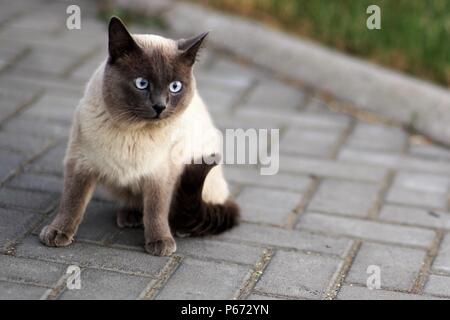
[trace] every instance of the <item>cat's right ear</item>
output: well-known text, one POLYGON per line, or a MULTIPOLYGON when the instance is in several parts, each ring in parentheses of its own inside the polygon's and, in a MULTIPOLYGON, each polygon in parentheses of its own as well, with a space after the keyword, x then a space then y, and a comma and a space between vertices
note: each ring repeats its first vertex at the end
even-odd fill
POLYGON ((126 28, 122 21, 118 17, 113 16, 110 20, 108 29, 109 37, 108 43, 109 55, 109 61, 113 62, 124 55, 138 48, 138 46, 131 35, 126 28))

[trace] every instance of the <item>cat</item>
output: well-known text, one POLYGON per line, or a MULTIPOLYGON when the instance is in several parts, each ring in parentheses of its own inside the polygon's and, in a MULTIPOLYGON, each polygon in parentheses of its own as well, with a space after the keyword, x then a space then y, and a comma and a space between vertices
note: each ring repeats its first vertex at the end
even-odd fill
POLYGON ((212 119, 197 91, 193 71, 199 50, 208 32, 189 39, 173 40, 154 35, 131 35, 118 17, 112 17, 109 23, 108 57, 97 69, 88 82, 85 92, 76 109, 64 162, 64 183, 59 210, 52 222, 43 228, 39 236, 41 241, 48 246, 66 246, 72 243, 89 201, 97 184, 102 184, 121 204, 116 221, 119 228, 144 226, 145 250, 152 255, 163 256, 169 255, 176 251, 176 244, 173 235, 179 233, 195 236, 219 233, 236 225, 239 220, 239 208, 232 198, 219 161, 221 149, 218 140, 204 134, 215 129, 212 119), (200 152, 204 153, 200 164, 190 163, 191 158, 181 162, 171 160, 171 149, 176 142, 188 156, 200 152), (175 130, 189 136, 199 143, 186 145, 175 134, 175 130))

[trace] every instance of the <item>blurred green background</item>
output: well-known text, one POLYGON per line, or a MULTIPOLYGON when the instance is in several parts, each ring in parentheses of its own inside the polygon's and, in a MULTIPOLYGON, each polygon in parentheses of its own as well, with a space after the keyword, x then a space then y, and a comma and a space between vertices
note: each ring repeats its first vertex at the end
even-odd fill
POLYGON ((418 77, 430 80, 447 87, 450 87, 450 0, 190 0, 188 1, 204 4, 219 9, 257 19, 267 24, 322 43, 326 45, 370 60, 377 63, 409 73, 418 77), (366 21, 369 16, 366 12, 367 7, 373 4, 378 5, 381 9, 381 30, 369 30, 366 26, 366 21))

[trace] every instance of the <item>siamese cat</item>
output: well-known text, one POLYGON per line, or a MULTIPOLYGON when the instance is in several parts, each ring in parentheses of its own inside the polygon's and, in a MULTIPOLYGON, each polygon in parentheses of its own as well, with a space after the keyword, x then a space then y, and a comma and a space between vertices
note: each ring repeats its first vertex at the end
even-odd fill
POLYGON ((39 240, 48 246, 66 246, 72 243, 89 201, 97 184, 102 184, 121 204, 116 220, 119 228, 144 226, 145 248, 148 253, 160 256, 170 255, 177 249, 173 235, 177 232, 195 236, 219 233, 237 224, 239 217, 239 208, 232 199, 219 162, 221 146, 218 140, 204 134, 216 130, 207 109, 197 91, 193 71, 198 51, 207 35, 203 33, 191 39, 173 40, 154 35, 131 35, 119 19, 113 16, 109 24, 108 57, 93 74, 87 85, 84 95, 76 109, 65 158, 64 186, 59 211, 51 223, 42 229, 39 240), (186 157, 203 152, 203 161, 199 164, 192 164, 189 158, 184 161, 172 161, 171 150, 176 143, 186 157), (185 134, 198 143, 184 145, 182 139, 185 134))

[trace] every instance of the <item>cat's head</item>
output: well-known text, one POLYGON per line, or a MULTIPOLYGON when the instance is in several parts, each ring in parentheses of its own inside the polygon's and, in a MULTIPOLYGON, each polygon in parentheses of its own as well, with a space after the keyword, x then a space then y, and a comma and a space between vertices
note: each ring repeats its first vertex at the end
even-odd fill
POLYGON ((109 56, 105 68, 105 73, 103 87, 103 96, 108 110, 116 119, 131 122, 153 122, 168 118, 185 110, 189 104, 196 90, 192 70, 199 49, 207 34, 207 32, 190 39, 173 40, 153 35, 130 35, 123 23, 118 18, 112 17, 109 24, 109 56))

